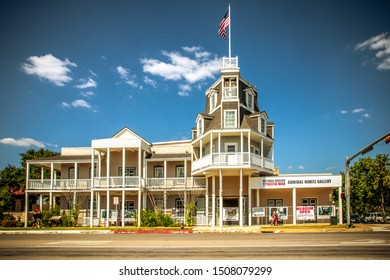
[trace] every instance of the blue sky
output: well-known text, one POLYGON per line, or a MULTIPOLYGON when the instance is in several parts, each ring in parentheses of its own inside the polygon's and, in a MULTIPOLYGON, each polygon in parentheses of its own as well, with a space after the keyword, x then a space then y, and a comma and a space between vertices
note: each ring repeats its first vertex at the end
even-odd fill
MULTIPOLYGON (((154 1, 148 0, 118 1, 1 1, 0 8, 0 171, 8 164, 19 166, 19 154, 30 148, 45 148, 59 152, 62 147, 90 146, 91 140, 110 137, 126 125, 149 142, 189 139, 198 113, 205 111, 205 91, 219 76, 219 60, 228 54, 228 43, 217 33, 220 21, 227 11, 227 1, 200 0, 196 1, 154 1)), ((284 173, 337 173, 344 169, 345 156, 349 156, 390 131, 390 31, 390 1, 285 1, 231 0, 232 56, 238 56, 241 75, 258 89, 260 106, 275 123, 275 165, 284 173)), ((373 156, 377 153, 389 153, 390 146, 382 142, 368 155, 373 156)))

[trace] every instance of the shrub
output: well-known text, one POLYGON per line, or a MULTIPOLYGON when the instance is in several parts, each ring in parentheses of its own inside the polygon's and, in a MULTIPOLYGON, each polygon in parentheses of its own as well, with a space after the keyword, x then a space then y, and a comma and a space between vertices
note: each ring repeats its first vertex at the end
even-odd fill
POLYGON ((2 226, 5 227, 16 227, 17 223, 15 220, 5 219, 2 222, 2 226))
MULTIPOLYGON (((141 226, 147 227, 151 227, 162 226, 167 227, 173 224, 174 223, 173 218, 169 215, 160 213, 152 210, 148 208, 141 210, 140 216, 141 215, 140 220, 141 218, 141 226)), ((138 218, 136 216, 136 223, 138 222, 138 218)))

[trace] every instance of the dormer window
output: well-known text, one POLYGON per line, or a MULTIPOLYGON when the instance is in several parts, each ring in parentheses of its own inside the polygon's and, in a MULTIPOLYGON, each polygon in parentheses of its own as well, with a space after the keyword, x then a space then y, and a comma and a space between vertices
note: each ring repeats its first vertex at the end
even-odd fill
POLYGON ((261 117, 260 120, 260 132, 264 134, 266 133, 266 121, 265 119, 261 117))
POLYGON ((254 96, 252 92, 250 91, 246 91, 246 104, 248 108, 253 110, 254 108, 254 96))
POLYGON ((210 100, 210 112, 216 108, 217 106, 217 91, 216 93, 215 91, 211 93, 210 100))
POLYGON ((203 118, 199 118, 197 124, 197 135, 198 137, 204 133, 204 120, 203 118))

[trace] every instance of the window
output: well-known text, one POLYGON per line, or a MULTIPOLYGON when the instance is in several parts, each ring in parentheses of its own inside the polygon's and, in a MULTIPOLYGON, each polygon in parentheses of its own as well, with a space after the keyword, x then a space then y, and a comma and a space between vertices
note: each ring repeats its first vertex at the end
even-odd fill
POLYGON ((225 110, 224 113, 224 128, 237 128, 237 111, 235 110, 225 110))
POLYGON ((184 215, 184 204, 182 199, 178 198, 176 198, 175 203, 175 207, 176 213, 174 214, 179 215, 184 215))
POLYGON ((279 207, 283 206, 283 199, 268 199, 267 203, 268 207, 279 207))
POLYGON ((265 133, 266 131, 266 120, 264 118, 260 118, 260 131, 261 133, 265 133))
MULTIPOLYGON (((69 169, 68 176, 69 179, 75 179, 75 169, 74 167, 70 167, 69 169)), ((79 178, 79 173, 80 169, 78 167, 77 172, 77 178, 79 178)))
POLYGON ((253 110, 254 108, 254 97, 252 92, 248 91, 246 91, 246 103, 247 107, 253 110))
MULTIPOLYGON (((136 176, 136 168, 134 167, 126 167, 125 170, 125 176, 136 176)), ((118 176, 122 176, 122 167, 119 167, 119 169, 118 176)))
POLYGON ((155 166, 154 169, 154 177, 157 178, 163 178, 164 176, 164 168, 161 166, 155 166))
POLYGON ((250 148, 252 154, 260 155, 260 149, 256 147, 252 146, 250 148))
POLYGON ((211 111, 216 108, 217 104, 217 92, 213 92, 212 94, 211 92, 210 101, 210 111, 211 111))
POLYGON ((224 79, 224 83, 223 98, 226 99, 233 99, 238 98, 237 84, 237 80, 234 76, 234 78, 226 78, 224 79))
POLYGON ((180 178, 184 178, 185 177, 185 173, 184 166, 180 165, 178 166, 176 166, 176 168, 175 173, 176 177, 180 178))
POLYGON ((197 123, 197 135, 199 136, 203 134, 204 130, 204 120, 203 118, 199 118, 198 122, 197 123))
POLYGON ((225 143, 225 152, 229 153, 233 153, 237 152, 237 143, 225 143))

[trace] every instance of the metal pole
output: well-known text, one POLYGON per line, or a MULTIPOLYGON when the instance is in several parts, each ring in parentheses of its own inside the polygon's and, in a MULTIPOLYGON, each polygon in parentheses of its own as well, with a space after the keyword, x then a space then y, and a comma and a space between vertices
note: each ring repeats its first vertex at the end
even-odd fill
MULTIPOLYGON (((229 60, 231 57, 231 17, 230 6, 230 2, 228 5, 229 21, 229 60)), ((230 64, 230 61, 229 62, 230 64)))

